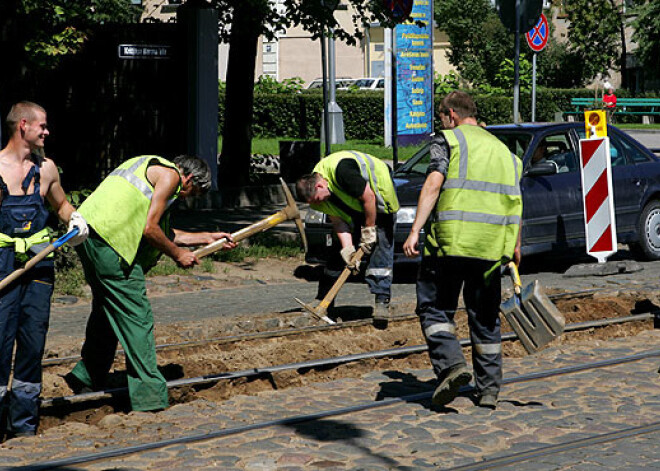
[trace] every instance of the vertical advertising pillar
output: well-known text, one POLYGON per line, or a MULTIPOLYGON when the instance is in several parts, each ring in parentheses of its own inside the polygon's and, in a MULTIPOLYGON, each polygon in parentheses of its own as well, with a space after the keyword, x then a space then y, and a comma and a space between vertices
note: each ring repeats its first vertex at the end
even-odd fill
POLYGON ((399 144, 404 146, 417 144, 427 139, 433 131, 433 11, 432 0, 414 0, 411 14, 406 22, 396 26, 395 31, 396 52, 397 122, 397 135, 399 144))

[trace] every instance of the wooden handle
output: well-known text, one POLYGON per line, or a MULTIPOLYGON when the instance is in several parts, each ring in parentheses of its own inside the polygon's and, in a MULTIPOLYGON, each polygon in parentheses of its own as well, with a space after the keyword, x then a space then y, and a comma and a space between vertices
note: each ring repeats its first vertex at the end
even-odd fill
MULTIPOLYGON (((351 273, 352 269, 346 266, 342 272, 339 277, 330 290, 319 304, 318 308, 319 307, 326 309, 332 302, 343 285, 349 277, 351 273)), ((351 261, 353 264, 357 264, 361 259, 365 252, 360 248, 353 254, 351 261)))
POLYGON ((56 249, 56 248, 53 244, 49 244, 46 248, 42 250, 28 261, 25 266, 16 270, 3 279, 0 283, 0 290, 3 289, 21 276, 27 271, 34 267, 38 263, 42 260, 48 255, 56 249))
POLYGON ((513 261, 508 263, 509 272, 514 286, 514 291, 516 295, 520 295, 522 285, 518 270, 516 265, 513 261))

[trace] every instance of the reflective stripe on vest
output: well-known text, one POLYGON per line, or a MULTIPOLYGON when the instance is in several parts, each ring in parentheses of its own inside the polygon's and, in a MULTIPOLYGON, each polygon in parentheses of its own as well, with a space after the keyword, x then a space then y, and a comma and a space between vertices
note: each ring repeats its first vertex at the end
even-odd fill
MULTIPOLYGON (((126 180, 137 189, 146 197, 147 197, 150 201, 153 195, 153 191, 146 182, 139 178, 134 172, 148 159, 152 159, 152 156, 144 157, 140 158, 132 165, 128 169, 117 168, 109 175, 120 177, 126 180)), ((172 197, 167 201, 168 208, 176 199, 176 197, 172 197)))
POLYGON ((378 187, 378 179, 373 158, 367 154, 355 152, 356 151, 348 151, 355 156, 360 168, 361 174, 365 181, 370 182, 369 173, 366 166, 368 162, 373 181, 373 185, 370 185, 376 197, 377 209, 383 212, 387 211, 384 199, 378 187))

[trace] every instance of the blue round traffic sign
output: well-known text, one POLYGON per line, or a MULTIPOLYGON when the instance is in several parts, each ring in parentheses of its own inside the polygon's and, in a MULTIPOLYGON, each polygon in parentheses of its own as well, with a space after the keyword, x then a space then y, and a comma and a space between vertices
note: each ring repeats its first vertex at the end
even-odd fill
POLYGON ((539 52, 546 47, 548 40, 549 32, 549 28, 548 24, 547 19, 544 14, 541 14, 538 22, 531 30, 527 32, 525 36, 528 44, 531 49, 535 52, 539 52))
POLYGON ((383 4, 385 9, 392 19, 396 22, 402 22, 406 20, 410 15, 412 11, 414 2, 413 0, 383 0, 383 4))

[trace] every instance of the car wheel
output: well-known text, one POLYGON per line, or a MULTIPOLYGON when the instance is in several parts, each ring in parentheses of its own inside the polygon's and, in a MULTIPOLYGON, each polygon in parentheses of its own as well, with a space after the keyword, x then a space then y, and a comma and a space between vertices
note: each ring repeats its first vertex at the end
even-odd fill
POLYGON ((660 201, 654 200, 646 205, 641 213, 638 225, 638 230, 639 242, 632 247, 634 253, 647 260, 660 260, 660 201))

